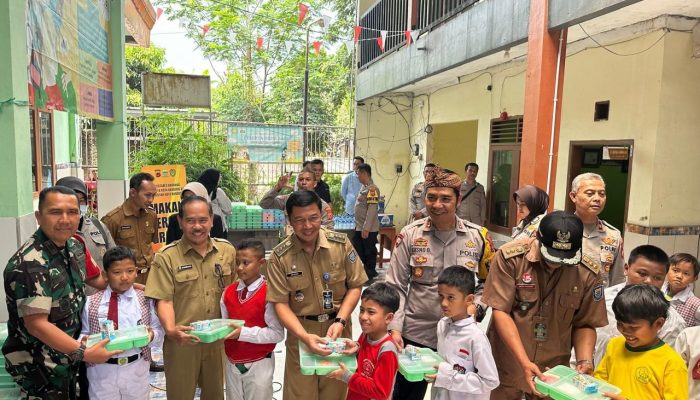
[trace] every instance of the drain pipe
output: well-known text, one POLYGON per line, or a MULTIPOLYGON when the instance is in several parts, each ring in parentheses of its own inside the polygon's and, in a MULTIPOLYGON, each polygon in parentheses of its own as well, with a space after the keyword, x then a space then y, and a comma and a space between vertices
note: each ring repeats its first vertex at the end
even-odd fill
POLYGON ((552 120, 549 151, 549 155, 546 191, 551 196, 550 189, 552 176, 554 149, 554 145, 556 130, 556 116, 558 103, 559 83, 561 59, 561 55, 562 51, 564 30, 561 30, 559 40, 557 57, 557 61, 555 77, 555 83, 553 103, 552 120))

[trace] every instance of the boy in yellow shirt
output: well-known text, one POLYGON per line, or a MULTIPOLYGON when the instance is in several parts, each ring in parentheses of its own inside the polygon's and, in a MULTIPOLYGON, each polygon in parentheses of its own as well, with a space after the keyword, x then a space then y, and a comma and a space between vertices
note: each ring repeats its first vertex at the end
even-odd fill
POLYGON ((658 334, 668 314, 669 304, 659 289, 649 285, 638 284, 627 286, 622 289, 615 299, 612 306, 621 336, 612 339, 608 344, 606 354, 595 371, 594 376, 622 389, 621 395, 604 394, 614 400, 632 399, 637 400, 688 400, 687 369, 682 359, 670 346, 659 339, 658 334))

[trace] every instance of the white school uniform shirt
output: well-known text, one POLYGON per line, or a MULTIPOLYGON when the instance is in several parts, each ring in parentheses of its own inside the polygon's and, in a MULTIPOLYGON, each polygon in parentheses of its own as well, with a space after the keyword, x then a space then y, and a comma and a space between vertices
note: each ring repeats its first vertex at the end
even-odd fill
MULTIPOLYGON (((122 294, 118 296, 118 328, 124 328, 133 327, 141 324, 141 308, 135 290, 133 286, 122 294)), ((155 306, 152 300, 148 299, 149 305, 151 312, 151 324, 150 326, 154 333, 153 341, 148 346, 154 348, 162 347, 164 336, 164 332, 159 320, 155 312, 155 306)), ((109 286, 102 294, 102 298, 98 307, 98 318, 107 318, 109 304, 112 292, 109 286)), ((86 302, 81 314, 81 321, 82 325, 81 334, 81 338, 90 334, 89 313, 90 296, 86 302)), ((116 358, 128 357, 132 355, 140 353, 140 349, 136 348, 124 352, 114 356, 116 358)))
MULTIPOLYGON (((596 328, 596 343, 594 351, 594 362, 596 369, 606 352, 608 342, 613 338, 621 335, 617 328, 617 322, 612 307, 613 301, 623 287, 627 286, 625 281, 623 283, 606 288, 604 294, 607 312, 608 325, 604 327, 596 328)), ((673 348, 679 335, 686 328, 686 324, 683 319, 673 307, 669 307, 668 313, 668 317, 658 334, 659 338, 673 348)))
MULTIPOLYGON (((268 327, 242 327, 238 341, 259 344, 279 343, 284 340, 284 329, 277 317, 272 303, 266 302, 265 306, 264 319, 268 327)), ((248 286, 248 292, 247 297, 251 296, 263 283, 264 278, 262 276, 248 286)), ((223 293, 220 302, 221 313, 223 319, 229 319, 228 311, 224 302, 224 297, 223 293)), ((241 292, 247 285, 240 279, 236 288, 237 292, 241 292)))
POLYGON ((675 349, 685 362, 688 368, 689 396, 689 400, 700 400, 700 379, 693 379, 693 371, 696 370, 696 376, 700 376, 700 326, 694 326, 683 330, 676 341, 675 349))
POLYGON ((489 400, 490 392, 499 385, 499 377, 489 341, 484 332, 479 329, 472 317, 453 322, 450 317, 444 317, 438 322, 437 331, 438 343, 437 347, 438 353, 445 361, 440 363, 436 379, 432 391, 432 400, 489 400))

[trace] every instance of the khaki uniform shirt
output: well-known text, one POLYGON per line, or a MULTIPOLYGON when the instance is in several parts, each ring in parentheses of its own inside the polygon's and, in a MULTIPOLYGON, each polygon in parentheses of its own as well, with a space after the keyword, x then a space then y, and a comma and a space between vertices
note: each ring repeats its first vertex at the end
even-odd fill
MULTIPOLYGON (((493 260, 481 301, 495 309, 509 314, 515 323, 522 343, 529 359, 541 369, 567 364, 571 353, 572 345, 572 333, 574 329, 584 327, 598 328, 607 325, 603 283, 599 273, 601 265, 588 256, 584 256, 582 263, 576 266, 563 266, 553 269, 541 261, 538 240, 530 238, 511 242, 501 247, 493 260)), ((502 384, 528 391, 522 370, 496 329, 491 329, 488 334, 502 384)))
POLYGON ((415 222, 403 228, 397 237, 386 278, 386 282, 398 290, 400 297, 400 306, 388 328, 401 331, 403 337, 432 348, 437 346, 436 328, 438 320, 442 317, 437 290, 437 279, 443 269, 455 265, 461 265, 476 273, 481 262, 485 261, 483 256, 485 247, 489 244, 483 239, 478 226, 457 218, 455 231, 436 231, 429 217, 415 222))
MULTIPOLYGON (((284 211, 287 218, 288 226, 290 221, 286 215, 286 202, 289 195, 280 195, 278 191, 277 192, 274 187, 268 191, 259 202, 260 207, 267 209, 279 209, 284 211)), ((322 218, 322 226, 327 229, 332 230, 334 226, 332 207, 321 198, 322 206, 321 214, 322 218)))
POLYGON ((511 236, 512 240, 518 240, 530 238, 535 238, 540 223, 545 214, 541 214, 532 219, 529 223, 525 224, 522 220, 517 226, 513 228, 512 234, 511 236))
POLYGON ((150 268, 154 255, 151 243, 158 243, 158 237, 157 214, 151 209, 134 211, 131 201, 128 198, 122 205, 109 212, 101 220, 106 226, 117 245, 121 245, 132 249, 135 253, 137 261, 137 267, 139 270, 150 268))
POLYGON ((473 185, 470 185, 463 181, 460 190, 460 197, 456 213, 461 218, 478 225, 483 225, 486 218, 486 210, 487 206, 484 186, 477 182, 473 185), (465 199, 465 196, 476 186, 476 187, 465 199))
POLYGON ((584 226, 583 241, 583 250, 584 254, 588 254, 601 264, 601 276, 606 287, 618 284, 624 281, 624 267, 623 240, 620 231, 604 221, 599 219, 595 226, 584 226))
POLYGON ((379 230, 378 207, 380 192, 378 187, 371 181, 368 185, 363 185, 359 192, 355 205, 355 230, 358 231, 378 232, 379 230))
POLYGON ((359 257, 345 234, 330 231, 321 228, 314 254, 305 253, 295 234, 291 235, 274 248, 270 258, 267 270, 268 287, 267 292, 267 301, 274 303, 288 303, 296 316, 312 316, 337 312, 348 289, 359 288, 368 280, 359 257), (332 309, 324 309, 322 292, 327 289, 332 291, 332 309), (327 283, 323 278, 327 272, 327 283))
POLYGON ((420 211, 422 215, 421 219, 428 216, 425 206, 425 191, 424 182, 419 182, 412 188, 411 195, 409 202, 409 221, 412 222, 417 219, 412 215, 416 212, 420 211))
POLYGON ((227 240, 215 238, 210 239, 206 255, 203 257, 194 249, 185 237, 166 246, 157 253, 147 281, 145 295, 153 299, 173 301, 175 317, 175 324, 186 326, 195 321, 221 318, 220 301, 224 288, 236 280, 235 264, 236 250, 227 240))

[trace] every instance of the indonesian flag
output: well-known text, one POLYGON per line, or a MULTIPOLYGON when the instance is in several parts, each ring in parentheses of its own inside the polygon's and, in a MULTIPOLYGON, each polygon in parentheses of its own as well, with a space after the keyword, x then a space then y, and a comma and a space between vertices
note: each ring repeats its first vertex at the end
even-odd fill
POLYGON ((257 49, 260 50, 262 49, 263 43, 263 37, 261 36, 260 35, 257 39, 256 44, 257 42, 257 49))
POLYGON ((306 15, 309 10, 309 6, 305 4, 301 3, 298 4, 299 11, 299 15, 298 24, 301 25, 306 15))
POLYGON ((359 40, 361 35, 362 29, 362 27, 360 26, 355 26, 354 31, 354 41, 356 44, 359 40))
POLYGON ((313 43, 313 47, 315 51, 316 55, 320 54, 320 51, 322 43, 319 41, 314 41, 313 43))

